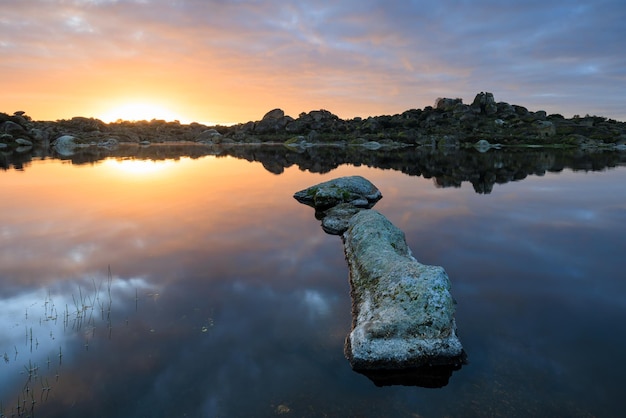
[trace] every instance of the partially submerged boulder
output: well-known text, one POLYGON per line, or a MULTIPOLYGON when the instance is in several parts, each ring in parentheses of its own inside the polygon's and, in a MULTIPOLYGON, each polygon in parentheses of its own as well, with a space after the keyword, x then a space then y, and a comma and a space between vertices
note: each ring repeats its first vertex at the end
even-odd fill
POLYGON ((350 176, 336 179, 319 184, 298 192, 294 194, 294 198, 301 203, 314 207, 318 211, 328 209, 342 203, 348 203, 354 207, 363 208, 372 208, 376 202, 382 198, 381 192, 370 182, 366 179, 360 176, 350 176))
POLYGON ((333 235, 341 235, 348 229, 350 220, 354 215, 364 209, 362 208, 356 207, 349 203, 341 203, 322 212, 317 214, 322 218, 322 229, 327 233, 333 235))
POLYGON ((406 242, 404 233, 378 212, 370 209, 383 196, 372 183, 362 177, 356 176, 335 179, 298 192, 294 196, 298 201, 314 207, 318 218, 322 218, 322 228, 328 233, 342 236, 345 254, 350 270, 350 282, 352 301, 352 329, 346 340, 345 354, 354 370, 366 375, 378 385, 398 384, 440 387, 446 384, 453 371, 459 369, 465 360, 465 354, 456 333, 455 304, 450 292, 450 280, 442 267, 423 265, 414 258, 406 242))
POLYGON ((77 143, 75 137, 70 135, 64 135, 58 138, 57 138, 54 144, 55 149, 57 153, 63 156, 70 156, 74 154, 76 148, 80 147, 80 144, 77 143))
POLYGON ((455 303, 450 293, 450 282, 443 267, 420 264, 412 255, 406 243, 404 233, 379 212, 372 210, 363 210, 353 216, 343 237, 345 253, 350 269, 350 279, 352 299, 353 328, 346 341, 345 353, 354 369, 395 369, 447 364, 460 364, 463 353, 462 346, 456 334, 455 303))

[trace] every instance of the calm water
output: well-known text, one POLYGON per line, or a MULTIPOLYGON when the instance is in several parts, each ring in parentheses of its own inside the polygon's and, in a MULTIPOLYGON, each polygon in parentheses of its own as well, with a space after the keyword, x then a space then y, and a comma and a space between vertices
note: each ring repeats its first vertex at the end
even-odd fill
POLYGON ((342 165, 322 175, 290 166, 277 176, 259 162, 207 156, 155 162, 106 159, 84 166, 58 160, 33 161, 22 170, 0 171, 0 417, 18 416, 73 417, 242 417, 246 416, 343 417, 524 417, 531 416, 616 417, 625 414, 626 286, 624 262, 626 243, 626 167, 593 172, 565 170, 499 185, 489 194, 477 194, 467 182, 459 188, 438 188, 432 180, 388 170, 342 165), (367 377, 353 372, 343 354, 343 343, 351 323, 348 274, 339 237, 324 234, 311 209, 292 199, 294 191, 343 175, 363 175, 379 187, 385 197, 374 207, 406 232, 407 241, 420 262, 445 266, 457 306, 457 331, 470 360, 442 389, 400 386, 376 387, 367 377))

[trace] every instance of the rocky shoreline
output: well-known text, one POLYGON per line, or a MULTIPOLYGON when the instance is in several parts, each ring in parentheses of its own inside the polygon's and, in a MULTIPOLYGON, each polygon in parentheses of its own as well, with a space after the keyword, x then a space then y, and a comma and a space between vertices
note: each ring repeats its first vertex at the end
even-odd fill
POLYGON ((474 147, 484 151, 492 148, 530 146, 545 147, 600 148, 626 151, 626 123, 599 116, 578 116, 568 119, 558 114, 548 114, 541 110, 533 112, 522 106, 495 101, 492 93, 478 93, 471 104, 464 104, 462 99, 439 98, 434 105, 421 109, 412 109, 399 114, 344 120, 326 110, 316 110, 301 114, 296 118, 289 117, 280 109, 271 110, 260 120, 229 126, 208 126, 198 123, 184 124, 159 120, 131 122, 121 121, 107 124, 95 118, 75 117, 69 120, 47 121, 34 121, 21 110, 12 114, 0 113, 0 152, 26 153, 36 148, 50 149, 59 156, 69 156, 86 147, 114 148, 120 144, 129 143, 146 145, 170 142, 190 142, 212 145, 245 144, 282 144, 295 148, 305 148, 317 145, 357 146, 368 149, 412 147, 425 147, 448 149, 474 147))

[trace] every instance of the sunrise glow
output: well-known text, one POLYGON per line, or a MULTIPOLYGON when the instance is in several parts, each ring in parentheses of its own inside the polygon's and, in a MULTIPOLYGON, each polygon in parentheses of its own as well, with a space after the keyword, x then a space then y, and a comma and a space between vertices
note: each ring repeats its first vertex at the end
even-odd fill
POLYGON ((94 117, 107 122, 161 119, 168 121, 233 124, 259 120, 269 111, 278 107, 294 119, 302 112, 325 109, 344 119, 395 114, 432 105, 438 97, 461 98, 469 104, 480 91, 492 91, 496 100, 570 117, 575 114, 595 114, 626 121, 626 90, 623 51, 618 47, 626 36, 622 16, 625 9, 622 1, 612 0, 598 8, 563 0, 543 4, 541 10, 526 3, 505 4, 495 8, 487 1, 465 2, 452 6, 446 2, 346 2, 223 1, 153 0, 49 0, 43 1, 3 0, 0 21, 0 77, 4 81, 0 98, 0 112, 24 111, 35 120, 69 119, 75 116, 94 117))

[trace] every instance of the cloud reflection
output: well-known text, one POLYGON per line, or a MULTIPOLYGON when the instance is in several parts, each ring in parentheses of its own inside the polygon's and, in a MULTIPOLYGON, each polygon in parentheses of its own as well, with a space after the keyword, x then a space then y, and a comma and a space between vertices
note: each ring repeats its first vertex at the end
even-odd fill
MULTIPOLYGON (((396 171, 347 166, 319 176, 290 166, 279 177, 266 171, 261 164, 226 158, 207 158, 177 161, 168 171, 169 182, 155 175, 152 182, 114 177, 105 165, 73 166, 56 161, 34 161, 26 172, 3 172, 3 192, 10 196, 11 205, 0 207, 0 283, 0 305, 6 309, 0 317, 0 357, 6 350, 10 363, 0 362, 0 369, 19 373, 29 358, 45 369, 49 354, 52 368, 45 370, 54 389, 41 411, 50 416, 80 416, 95 410, 109 416, 201 416, 203 412, 228 416, 276 415, 278 405, 287 405, 294 415, 375 416, 411 413, 434 416, 479 414, 491 408, 501 414, 538 411, 614 415, 622 379, 625 369, 613 361, 626 349, 626 340, 615 331, 624 319, 624 284, 619 273, 626 212, 622 196, 624 169, 587 173, 562 172, 495 186, 492 195, 478 195, 467 182, 457 189, 438 189, 427 179, 406 176, 396 171), (341 175, 364 175, 380 188, 385 197, 375 206, 406 233, 407 241, 419 262, 444 266, 451 279, 459 332, 471 361, 440 392, 395 387, 379 390, 366 378, 353 372, 343 355, 343 343, 351 324, 348 274, 339 239, 323 233, 308 209, 292 199, 293 192, 341 175), (75 332, 38 319, 45 316, 46 300, 53 300, 56 310, 75 309, 75 298, 96 307, 95 322, 75 332), (100 302, 107 302, 107 266, 112 270, 111 336, 93 289, 100 288, 100 302), (26 326, 33 326, 34 342, 40 344, 31 358, 26 326), (63 364, 56 382, 59 348, 62 344, 63 364), (13 363, 14 345, 19 349, 18 362, 13 363)), ((0 372, 1 394, 13 402, 23 389, 23 375, 13 379, 0 372)))
POLYGON ((140 294, 144 295, 148 290, 154 291, 154 287, 141 278, 124 279, 102 276, 78 283, 58 282, 46 287, 20 293, 0 299, 2 310, 0 317, 0 355, 4 359, 0 376, 0 390, 2 403, 20 397, 25 398, 31 390, 39 400, 47 399, 50 394, 42 389, 58 386, 59 376, 68 373, 78 364, 81 351, 88 351, 90 346, 98 345, 110 338, 114 328, 116 333, 123 326, 120 316, 128 318, 133 309, 130 302, 140 294), (114 311, 115 321, 111 316, 114 311))

